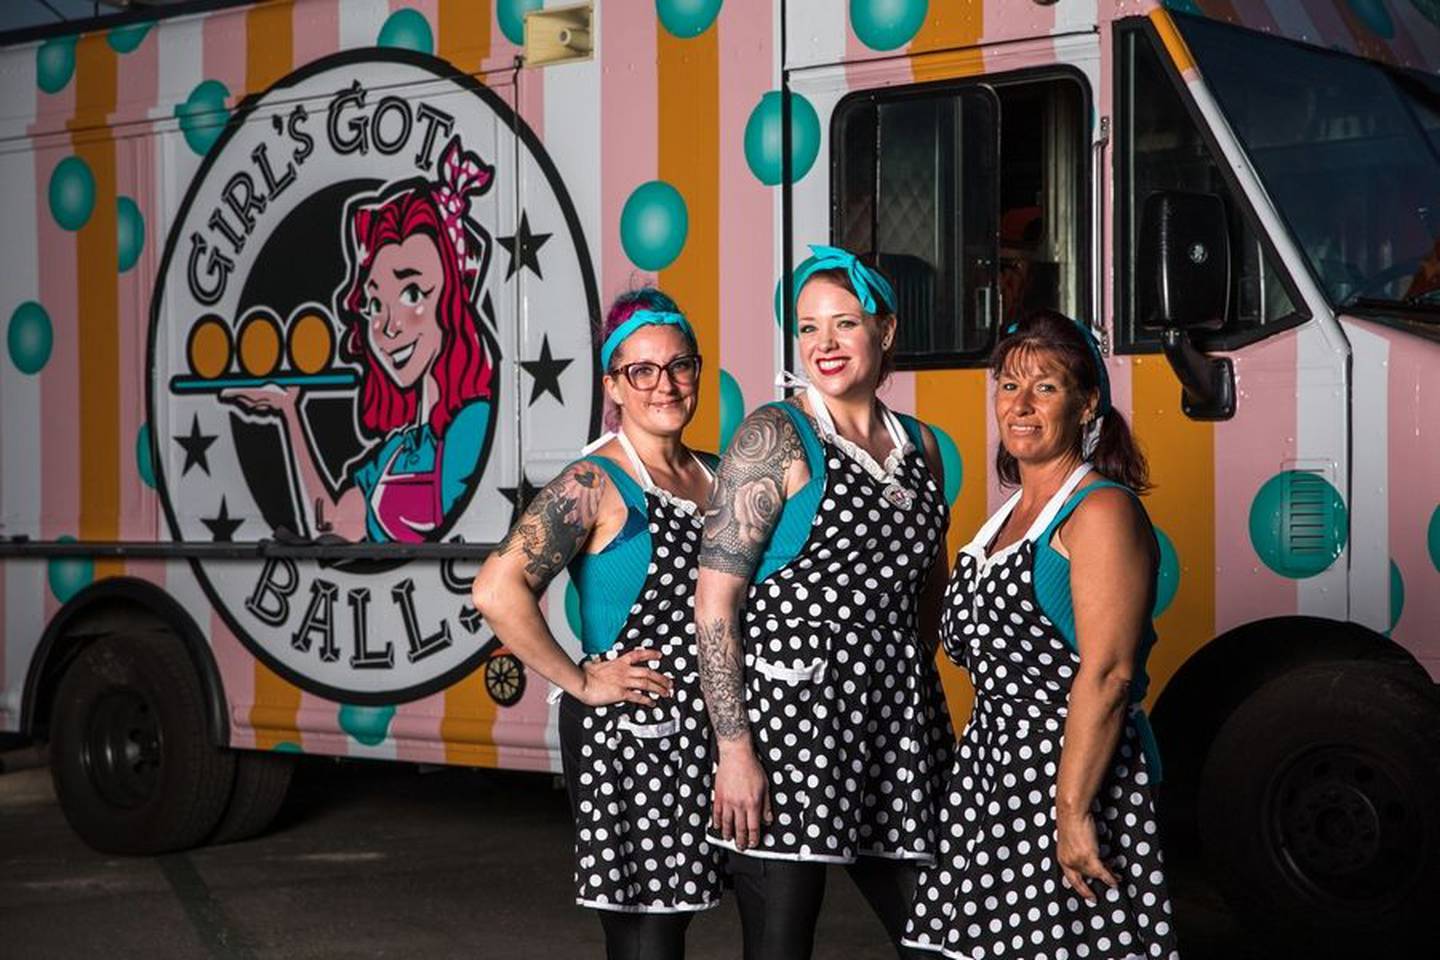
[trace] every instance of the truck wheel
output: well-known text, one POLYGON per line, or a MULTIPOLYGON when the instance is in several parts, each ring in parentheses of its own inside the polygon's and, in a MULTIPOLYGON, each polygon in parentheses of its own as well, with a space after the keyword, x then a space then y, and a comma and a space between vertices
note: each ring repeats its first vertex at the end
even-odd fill
POLYGON ((187 652, 173 635, 159 631, 101 638, 84 649, 66 671, 58 687, 51 723, 51 769, 56 791, 67 820, 84 841, 98 851, 121 854, 156 854, 199 845, 218 823, 231 792, 235 771, 234 754, 209 742, 205 693, 187 652))
POLYGON ((1205 763, 1199 797, 1200 841, 1212 875, 1234 910, 1254 932, 1284 945, 1288 953, 1364 955, 1377 948, 1377 933, 1396 958, 1410 956, 1405 950, 1435 940, 1440 892, 1440 800, 1440 708, 1432 691, 1416 683, 1412 672, 1391 664, 1349 661, 1306 666, 1270 681, 1245 700, 1222 726, 1205 763))
POLYGON ((208 842, 217 845, 249 839, 260 834, 271 824, 286 798, 294 770, 294 757, 283 753, 238 751, 235 756, 235 779, 230 799, 222 818, 208 842))

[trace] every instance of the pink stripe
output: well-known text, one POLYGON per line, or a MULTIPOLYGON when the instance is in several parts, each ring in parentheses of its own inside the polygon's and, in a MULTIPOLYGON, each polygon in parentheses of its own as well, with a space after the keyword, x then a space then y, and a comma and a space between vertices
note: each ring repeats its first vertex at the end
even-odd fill
MULTIPOLYGON (((502 0, 493 0, 490 4, 491 14, 490 49, 481 53, 482 70, 487 72, 513 69, 514 59, 522 53, 521 48, 510 41, 500 28, 498 13, 502 0)), ((633 29, 642 23, 653 54, 656 24, 653 11, 644 9, 652 5, 644 3, 624 3, 626 17, 639 13, 637 18, 624 20, 633 29)), ((613 23, 616 12, 614 3, 600 14, 607 24, 613 23)), ((652 102, 654 97, 653 81, 649 93, 652 102)), ((654 63, 653 55, 649 61, 637 61, 654 63)), ((613 42, 615 37, 608 38, 613 42)))
MULTIPOLYGON (((500 767, 514 769, 537 769, 544 765, 537 758, 536 747, 545 744, 545 732, 551 721, 551 710, 546 698, 550 686, 534 671, 527 671, 527 687, 520 702, 510 707, 498 707, 491 733, 497 748, 497 761, 500 767)), ((547 592, 542 605, 548 622, 557 623, 564 621, 564 590, 554 589, 547 592)))
POLYGON ((412 702, 399 705, 390 730, 395 739, 398 760, 413 762, 442 764, 446 762, 446 749, 441 737, 441 725, 444 717, 445 697, 443 692, 412 702))
POLYGON ((1239 393, 1235 418, 1214 431, 1216 633, 1267 617, 1295 614, 1299 606, 1296 583, 1273 572, 1257 559, 1249 534, 1250 507, 1259 488, 1274 476, 1282 462, 1296 457, 1297 409, 1297 334, 1292 330, 1256 344, 1234 356, 1239 393))
POLYGON ((1433 381, 1433 372, 1440 359, 1440 348, 1417 337, 1377 325, 1347 320, 1389 342, 1388 432, 1389 534, 1391 557, 1400 570, 1405 587, 1404 610, 1390 636, 1424 662, 1433 676, 1440 677, 1440 634, 1434 627, 1440 620, 1440 574, 1428 548, 1428 527, 1437 508, 1437 482, 1440 478, 1440 443, 1436 439, 1436 424, 1440 422, 1440 393, 1420 387, 1433 381))
POLYGON ((1397 21, 1397 31, 1404 36, 1410 52, 1410 65, 1433 70, 1440 65, 1440 26, 1425 17, 1413 3, 1397 3, 1389 7, 1392 15, 1397 21))
POLYGON ((739 384, 748 411, 773 398, 774 359, 765 345, 774 341, 775 329, 773 292, 775 280, 775 188, 766 187, 751 172, 738 149, 751 113, 774 84, 773 44, 774 2, 741 7, 735 3, 722 6, 715 29, 720 31, 719 108, 721 162, 719 168, 720 364, 739 384))
MULTIPOLYGON (((63 535, 79 536, 78 524, 80 500, 79 465, 79 432, 77 251, 74 235, 60 228, 44 204, 51 174, 60 161, 73 154, 68 141, 49 137, 43 146, 37 145, 35 160, 38 198, 42 198, 38 211, 39 299, 50 318, 54 335, 51 357, 39 375, 43 429, 41 444, 41 474, 44 479, 41 495, 40 536, 48 541, 63 535)), ((54 596, 46 590, 46 621, 59 609, 54 596)))
POLYGON ((236 12, 207 16, 202 22, 202 37, 203 74, 206 79, 219 80, 231 94, 227 105, 233 107, 246 93, 247 24, 245 18, 236 12))
POLYGON ((352 740, 341 729, 339 723, 339 704, 306 691, 302 690, 296 720, 301 747, 307 753, 319 753, 344 755, 352 740))
POLYGON ((254 659, 216 612, 212 609, 209 626, 210 644, 222 682, 230 712, 231 746, 238 748, 254 748, 255 735, 250 723, 249 709, 254 700, 254 659))
POLYGON ((658 162, 657 47, 653 9, 642 3, 610 4, 603 9, 600 34, 603 50, 596 52, 603 62, 620 65, 602 71, 602 116, 623 117, 625 122, 601 123, 600 178, 607 187, 602 193, 601 227, 601 299, 606 303, 641 277, 624 252, 620 239, 619 221, 625 201, 636 187, 657 177, 658 162))
MULTIPOLYGON (((140 477, 137 459, 137 439, 145 417, 146 354, 149 313, 147 308, 164 236, 154 192, 157 162, 155 139, 146 136, 118 141, 116 152, 117 193, 136 202, 144 222, 144 240, 139 260, 129 270, 117 276, 119 339, 119 432, 120 538, 130 540, 154 539, 160 526, 158 496, 140 477)), ((122 58, 120 73, 126 88, 125 114, 148 116, 158 97, 158 43, 148 42, 122 58)))
POLYGON ((1017 4, 1010 0, 985 0, 982 35, 988 41, 998 38, 990 35, 1002 35, 1007 38, 1017 38, 1047 36, 1054 31, 1056 19, 1054 6, 1035 3, 1017 4))
POLYGON ((914 415, 916 407, 916 374, 912 371, 895 371, 881 389, 880 398, 890 409, 914 415))
POLYGON ((297 67, 337 51, 339 47, 339 0, 303 0, 293 7, 292 51, 293 65, 297 67))
MULTIPOLYGON (((1003 488, 1000 483, 1000 478, 994 467, 994 458, 1000 442, 999 432, 994 413, 995 380, 986 373, 986 400, 983 417, 986 431, 986 461, 984 465, 986 476, 987 504, 987 515, 993 514, 1014 491, 1014 488, 1003 488)), ((967 468, 967 476, 972 475, 967 468)))

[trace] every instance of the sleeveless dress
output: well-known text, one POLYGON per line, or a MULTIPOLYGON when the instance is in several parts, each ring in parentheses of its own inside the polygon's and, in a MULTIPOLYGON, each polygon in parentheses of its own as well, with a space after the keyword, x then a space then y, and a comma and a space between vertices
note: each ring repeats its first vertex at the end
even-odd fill
POLYGON ((693 591, 704 519, 695 505, 655 486, 623 433, 620 438, 641 486, 605 457, 588 458, 604 468, 631 508, 642 507, 649 524, 650 556, 644 583, 611 648, 595 656, 610 660, 635 647, 657 648, 663 656, 648 666, 672 678, 674 697, 658 698, 648 705, 626 702, 591 708, 569 698, 562 708, 580 712, 581 745, 574 769, 566 759, 576 822, 576 902, 583 906, 634 913, 664 913, 701 910, 717 905, 721 892, 720 854, 705 842, 712 791, 711 729, 701 696, 694 638, 693 591))
MULTIPOLYGON (((946 595, 940 634, 948 657, 969 671, 976 693, 973 714, 960 741, 940 815, 940 850, 936 865, 922 870, 905 936, 905 944, 966 960, 1173 958, 1178 956, 1156 825, 1152 791, 1158 772, 1147 720, 1133 703, 1112 760, 1092 806, 1101 856, 1121 882, 1117 890, 1093 881, 1098 900, 1092 905, 1066 886, 1055 854, 1055 792, 1069 692, 1078 665, 1066 563, 1048 544, 1053 533, 1092 490, 1118 485, 1104 481, 1074 492, 1091 467, 1083 463, 1055 495, 1023 538, 990 556, 985 551, 1019 500, 1018 491, 960 553, 946 595), (1037 591, 1037 579, 1045 579, 1047 590, 1037 591)), ((1138 671, 1133 695, 1144 697, 1143 671, 1138 671)), ((1149 647, 1146 641, 1138 654, 1141 665, 1149 647)))
MULTIPOLYGON (((822 430, 818 436, 808 417, 791 404, 775 404, 791 418, 811 457, 812 483, 822 488, 807 539, 794 557, 750 586, 742 615, 748 717, 758 757, 768 776, 773 823, 763 828, 759 844, 740 852, 755 857, 848 863, 861 854, 924 861, 935 854, 935 813, 953 735, 934 659, 918 631, 918 603, 943 540, 949 509, 921 451, 892 412, 882 411, 896 449, 882 468, 864 451, 835 434, 818 391, 811 391, 811 404, 822 430)), ((711 830, 711 844, 736 848, 711 830)))

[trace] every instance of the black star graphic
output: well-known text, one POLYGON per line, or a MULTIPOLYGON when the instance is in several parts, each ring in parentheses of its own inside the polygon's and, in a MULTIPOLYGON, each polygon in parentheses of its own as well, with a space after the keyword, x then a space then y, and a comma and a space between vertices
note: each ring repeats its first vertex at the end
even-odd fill
POLYGON ((519 227, 516 233, 508 237, 497 237, 498 242, 509 254, 510 258, 505 279, 508 280, 522 268, 528 268, 538 277, 543 279, 538 257, 538 251, 550 238, 553 234, 545 233, 531 233, 527 214, 522 209, 519 227))
POLYGON ((185 459, 182 471, 182 477, 194 466, 199 466, 207 475, 211 474, 208 467, 207 450, 217 440, 217 435, 203 435, 198 425, 198 413, 193 416, 191 429, 188 435, 174 436, 175 441, 179 443, 185 451, 185 459))
POLYGON ((544 392, 552 393, 559 403, 564 403, 559 380, 560 374, 574 361, 570 359, 553 359, 546 335, 543 339, 539 360, 519 361, 522 368, 531 375, 534 381, 529 405, 533 405, 544 392))
POLYGON ((233 534, 244 522, 243 518, 231 518, 229 514, 226 499, 222 496, 218 517, 210 518, 201 518, 206 527, 211 531, 213 542, 233 542, 233 534))
POLYGON ((532 484, 527 477, 522 475, 520 484, 516 487, 500 487, 499 492, 512 506, 512 522, 533 499, 540 489, 532 484))

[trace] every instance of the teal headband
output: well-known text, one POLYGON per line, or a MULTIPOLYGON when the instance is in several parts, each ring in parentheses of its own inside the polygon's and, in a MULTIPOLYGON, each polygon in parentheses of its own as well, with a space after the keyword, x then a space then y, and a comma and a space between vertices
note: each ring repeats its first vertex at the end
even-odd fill
POLYGON ((636 311, 607 337, 600 351, 600 362, 602 370, 608 371, 610 362, 615 352, 623 341, 641 327, 655 325, 663 325, 676 326, 693 343, 696 339, 693 330, 684 316, 680 313, 641 309, 636 311))
MULTIPOLYGON (((1113 409, 1108 371, 1101 355, 1098 339, 1093 330, 1078 320, 1074 320, 1075 325, 1079 328, 1088 351, 1096 368, 1099 397, 1096 410, 1096 417, 1103 417, 1113 409)), ((1020 322, 1016 321, 1003 328, 1003 335, 1010 336, 1019 332, 1020 322)))
POLYGON ((881 301, 889 313, 896 312, 896 296, 889 282, 877 271, 860 261, 856 255, 842 248, 811 244, 812 255, 797 268, 793 283, 794 297, 797 304, 800 293, 808 280, 818 271, 841 269, 845 270, 863 309, 871 315, 878 314, 881 301))

